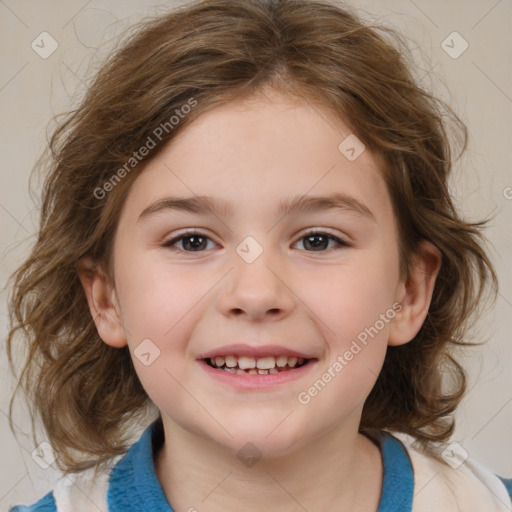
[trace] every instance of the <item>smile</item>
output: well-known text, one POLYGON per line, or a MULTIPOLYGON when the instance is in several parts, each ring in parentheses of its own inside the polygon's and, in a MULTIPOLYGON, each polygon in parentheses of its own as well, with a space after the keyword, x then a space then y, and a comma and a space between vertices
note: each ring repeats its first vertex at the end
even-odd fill
POLYGON ((309 361, 304 358, 290 357, 285 355, 279 356, 267 356, 258 358, 245 356, 227 355, 225 357, 219 356, 212 358, 207 358, 206 363, 212 367, 230 373, 259 375, 274 374, 292 370, 292 369, 299 368, 309 361))
POLYGON ((306 359, 302 358, 283 356, 272 357, 268 356, 256 358, 244 356, 238 357, 234 355, 220 357, 199 359, 200 366, 209 377, 225 386, 242 391, 271 391, 291 382, 305 377, 313 371, 319 362, 317 358, 306 359))

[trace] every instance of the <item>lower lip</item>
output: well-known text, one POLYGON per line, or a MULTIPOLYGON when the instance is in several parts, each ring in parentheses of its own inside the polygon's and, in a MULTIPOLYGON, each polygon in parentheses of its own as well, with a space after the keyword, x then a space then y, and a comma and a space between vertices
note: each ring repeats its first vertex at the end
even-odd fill
POLYGON ((317 359, 311 359, 305 364, 298 368, 281 372, 274 374, 240 374, 228 372, 214 368, 207 364, 205 360, 198 361, 208 374, 219 381, 226 383, 236 388, 245 390, 264 389, 274 387, 284 383, 299 379, 309 373, 318 361, 317 359))

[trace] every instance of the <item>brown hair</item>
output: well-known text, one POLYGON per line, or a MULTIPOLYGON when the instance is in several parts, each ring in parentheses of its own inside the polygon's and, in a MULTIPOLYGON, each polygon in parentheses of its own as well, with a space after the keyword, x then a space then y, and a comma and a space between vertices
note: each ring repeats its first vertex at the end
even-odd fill
POLYGON ((487 221, 472 224, 459 218, 450 197, 447 182, 453 159, 449 133, 459 134, 463 151, 467 144, 466 128, 450 107, 416 85, 404 58, 408 50, 401 36, 388 28, 367 26, 349 9, 321 0, 244 1, 212 0, 191 3, 138 25, 101 68, 81 104, 54 130, 45 162, 48 173, 44 185, 39 234, 30 256, 12 276, 14 286, 10 302, 11 327, 6 345, 12 369, 15 334, 21 330, 24 365, 15 391, 22 387, 30 399, 31 415, 39 414, 51 444, 58 454, 57 465, 68 473, 101 464, 127 449, 126 429, 150 402, 136 375, 127 346, 119 350, 104 343, 97 333, 77 271, 76 262, 85 255, 93 256, 113 279, 111 245, 121 206, 132 181, 173 137, 205 111, 234 99, 249 96, 271 87, 297 98, 322 106, 341 118, 385 164, 383 171, 398 222, 402 276, 407 274, 411 257, 422 239, 432 242, 442 253, 442 264, 426 321, 412 343, 388 348, 382 371, 364 406, 360 430, 388 429, 413 435, 426 450, 435 441, 447 441, 454 428, 453 412, 466 391, 466 374, 451 354, 453 347, 470 344, 464 339, 487 284, 497 284, 494 268, 486 255, 481 228, 487 221), (140 163, 129 159, 162 125, 167 127, 158 143, 140 163), (447 373, 453 378, 449 390, 442 379, 447 373), (177 125, 169 127, 170 118, 180 113, 177 125), (443 117, 452 122, 452 131, 447 130, 443 117))

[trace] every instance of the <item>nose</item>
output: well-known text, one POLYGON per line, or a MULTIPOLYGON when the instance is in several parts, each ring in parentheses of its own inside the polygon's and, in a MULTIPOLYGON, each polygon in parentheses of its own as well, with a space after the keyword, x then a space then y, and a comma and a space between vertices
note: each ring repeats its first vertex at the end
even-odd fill
POLYGON ((248 262, 235 253, 233 261, 234 267, 227 276, 219 300, 219 306, 223 314, 227 316, 243 316, 252 321, 265 321, 269 319, 278 320, 283 319, 291 313, 296 303, 296 298, 290 278, 276 259, 270 257, 269 251, 265 250, 255 261, 248 262))

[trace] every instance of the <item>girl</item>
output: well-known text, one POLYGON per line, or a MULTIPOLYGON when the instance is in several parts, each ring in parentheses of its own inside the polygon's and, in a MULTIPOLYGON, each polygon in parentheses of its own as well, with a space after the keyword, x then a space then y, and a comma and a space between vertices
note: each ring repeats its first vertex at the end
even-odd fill
POLYGON ((482 223, 465 223, 455 210, 447 185, 453 154, 443 117, 449 114, 465 145, 466 129, 450 108, 417 86, 405 64, 401 47, 390 31, 365 26, 351 10, 321 0, 210 0, 191 3, 145 24, 113 54, 98 74, 80 107, 58 128, 51 141, 50 169, 44 190, 39 237, 31 255, 14 275, 8 354, 11 362, 17 332, 25 336, 28 349, 20 380, 44 426, 63 475, 53 490, 31 506, 16 505, 11 511, 125 511, 338 510, 392 512, 512 510, 511 482, 474 462, 460 445, 449 442, 455 424, 452 416, 465 392, 466 374, 451 352, 464 344, 464 334, 489 285, 495 292, 496 274, 483 246, 482 223), (147 428, 137 441, 130 432, 136 424, 147 428))

